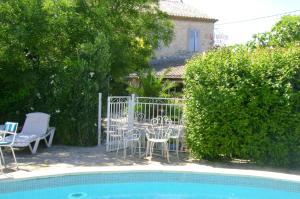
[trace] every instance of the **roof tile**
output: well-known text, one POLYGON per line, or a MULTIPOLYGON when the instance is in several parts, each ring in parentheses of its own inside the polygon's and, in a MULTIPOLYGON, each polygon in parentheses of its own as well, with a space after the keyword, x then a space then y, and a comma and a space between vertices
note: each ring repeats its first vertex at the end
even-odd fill
POLYGON ((214 22, 218 20, 209 16, 197 9, 193 7, 186 4, 179 0, 161 0, 159 5, 161 10, 167 13, 168 15, 178 17, 196 18, 199 19, 211 20, 214 22))

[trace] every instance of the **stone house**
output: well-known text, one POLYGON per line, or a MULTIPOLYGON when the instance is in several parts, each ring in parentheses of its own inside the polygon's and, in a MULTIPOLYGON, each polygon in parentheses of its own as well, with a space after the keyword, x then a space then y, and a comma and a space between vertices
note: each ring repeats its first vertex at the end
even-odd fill
MULTIPOLYGON (((178 83, 178 87, 177 90, 181 90, 183 86, 183 77, 186 60, 190 58, 197 53, 201 53, 213 47, 214 43, 214 23, 218 20, 208 16, 196 8, 186 4, 181 0, 160 0, 159 5, 160 9, 168 14, 173 22, 174 26, 174 38, 168 46, 161 45, 155 52, 150 64, 155 70, 157 75, 162 75, 168 68, 169 72, 165 76, 165 78, 178 83)), ((137 74, 132 74, 129 76, 131 84, 138 84, 138 78, 137 74)))
POLYGON ((213 47, 214 43, 214 23, 218 20, 208 16, 196 8, 195 8, 184 3, 183 0, 161 0, 159 5, 161 10, 167 13, 170 17, 174 24, 174 38, 172 42, 167 46, 162 46, 155 51, 154 57, 150 64, 156 71, 158 75, 162 73, 166 68, 170 68, 170 72, 166 76, 166 78, 178 82, 182 82, 182 77, 184 70, 184 65, 187 59, 191 58, 194 54, 201 53, 213 47))

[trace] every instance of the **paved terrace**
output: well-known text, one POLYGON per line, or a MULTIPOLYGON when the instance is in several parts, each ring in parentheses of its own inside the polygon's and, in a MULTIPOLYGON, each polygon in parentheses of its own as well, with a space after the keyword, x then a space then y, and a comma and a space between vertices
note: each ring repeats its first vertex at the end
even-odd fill
MULTIPOLYGON (((15 170, 12 164, 8 164, 8 168, 4 169, 4 174, 0 175, 0 179, 7 178, 19 178, 46 175, 80 172, 91 172, 133 170, 164 170, 189 171, 223 173, 249 175, 267 176, 272 177, 277 176, 289 179, 295 179, 300 181, 300 169, 293 170, 283 169, 278 169, 263 167, 259 167, 249 163, 237 160, 233 162, 210 162, 202 160, 200 161, 190 158, 187 153, 181 153, 178 161, 175 153, 170 153, 170 162, 169 164, 165 158, 153 156, 151 163, 147 158, 138 158, 137 153, 135 157, 129 156, 124 161, 122 151, 119 152, 119 157, 116 157, 115 152, 106 152, 104 146, 96 147, 81 147, 59 146, 54 146, 50 148, 41 145, 35 155, 30 154, 29 150, 16 150, 16 155, 19 165, 19 170, 15 170)), ((12 156, 8 151, 5 155, 7 161, 12 161, 12 156)))

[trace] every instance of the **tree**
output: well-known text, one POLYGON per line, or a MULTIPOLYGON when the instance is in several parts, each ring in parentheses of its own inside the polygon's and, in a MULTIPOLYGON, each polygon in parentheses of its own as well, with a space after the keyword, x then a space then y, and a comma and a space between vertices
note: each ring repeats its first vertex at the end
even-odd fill
POLYGON ((63 143, 80 145, 95 144, 97 113, 97 92, 107 93, 109 79, 119 80, 135 68, 145 67, 155 47, 155 41, 161 39, 167 42, 171 39, 172 26, 165 14, 161 13, 157 7, 157 1, 151 0, 135 0, 127 1, 117 0, 113 1, 109 0, 2 0, 0 4, 0 82, 1 86, 0 93, 0 117, 0 121, 10 120, 23 121, 25 113, 35 111, 42 111, 52 114, 51 123, 57 127, 59 140, 63 143))
POLYGON ((253 40, 248 43, 248 45, 253 47, 256 46, 280 46, 282 47, 294 44, 299 44, 300 40, 300 15, 295 15, 297 16, 283 16, 280 21, 275 24, 272 28, 270 32, 260 33, 253 36, 253 40))
MULTIPOLYGON (((133 0, 129 1, 117 0, 114 1, 106 0, 108 13, 105 17, 103 23, 104 24, 103 28, 108 36, 111 52, 111 71, 112 81, 111 83, 112 87, 119 87, 120 82, 124 82, 124 77, 128 76, 129 74, 142 68, 147 68, 150 59, 153 53, 153 49, 156 49, 161 41, 167 45, 172 39, 173 33, 173 26, 167 15, 159 10, 157 0, 133 0)), ((120 90, 115 91, 120 93, 120 90)))

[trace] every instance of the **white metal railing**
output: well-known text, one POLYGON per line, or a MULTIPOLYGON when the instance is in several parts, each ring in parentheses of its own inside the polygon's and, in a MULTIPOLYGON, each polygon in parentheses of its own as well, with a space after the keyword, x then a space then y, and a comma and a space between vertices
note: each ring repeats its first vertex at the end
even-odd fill
POLYGON ((172 123, 174 123, 178 124, 182 122, 183 115, 184 99, 176 98, 167 98, 145 97, 136 97, 135 100, 135 112, 139 112, 143 114, 145 117, 145 121, 149 121, 153 118, 155 118, 161 116, 166 116, 174 122, 172 123))
MULTIPOLYGON (((130 96, 112 96, 108 97, 107 104, 107 110, 106 133, 106 151, 113 151, 117 150, 119 138, 116 138, 115 134, 117 124, 121 122, 122 123, 128 125, 128 127, 132 127, 137 119, 136 117, 139 113, 143 115, 143 121, 150 123, 151 119, 156 118, 160 116, 166 116, 171 119, 173 124, 182 124, 183 119, 184 99, 176 98, 168 98, 146 97, 137 97, 134 95, 130 96)), ((175 150, 175 140, 170 139, 169 146, 170 150, 175 150)))

